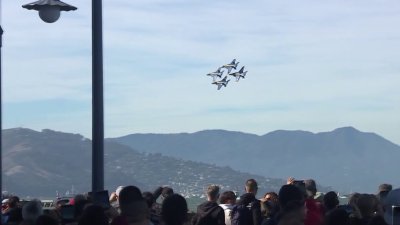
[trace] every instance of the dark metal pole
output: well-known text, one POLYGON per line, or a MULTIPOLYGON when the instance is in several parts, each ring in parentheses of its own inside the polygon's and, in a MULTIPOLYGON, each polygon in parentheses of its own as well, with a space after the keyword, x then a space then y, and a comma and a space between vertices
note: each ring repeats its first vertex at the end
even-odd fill
MULTIPOLYGON (((3 31, 0 23, 0 191, 2 195, 2 162, 3 158, 2 151, 2 81, 1 83, 2 79, 2 39, 3 31)), ((0 224, 2 221, 2 215, 0 215, 0 224)), ((1 0, 0 2, 0 7, 1 5, 1 0)), ((0 9, 1 11, 1 7, 0 9)))
POLYGON ((102 0, 92 0, 92 191, 94 192, 104 190, 104 129, 103 84, 103 66, 102 31, 102 0))

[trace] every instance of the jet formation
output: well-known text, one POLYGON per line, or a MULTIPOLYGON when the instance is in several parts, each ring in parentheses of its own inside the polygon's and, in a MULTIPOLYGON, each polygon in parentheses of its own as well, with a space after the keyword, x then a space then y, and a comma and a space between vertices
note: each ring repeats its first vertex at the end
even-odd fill
POLYGON ((232 69, 236 70, 239 63, 236 59, 233 59, 231 63, 223 65, 220 67, 215 71, 207 74, 207 76, 209 76, 213 78, 213 80, 212 84, 218 85, 217 86, 217 90, 220 90, 222 86, 226 87, 230 80, 228 79, 228 75, 236 78, 236 82, 238 82, 241 78, 245 78, 246 75, 248 71, 244 71, 245 66, 242 66, 240 70, 235 72, 231 73, 232 69), (225 71, 227 71, 226 75, 225 75, 223 79, 222 77, 225 71), (219 78, 219 80, 216 79, 219 78))

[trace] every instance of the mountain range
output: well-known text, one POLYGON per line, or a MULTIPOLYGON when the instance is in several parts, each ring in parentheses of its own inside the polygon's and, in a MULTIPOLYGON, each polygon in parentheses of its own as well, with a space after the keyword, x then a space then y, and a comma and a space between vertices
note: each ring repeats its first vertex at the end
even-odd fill
POLYGON ((314 178, 320 185, 330 186, 335 190, 348 193, 353 191, 366 192, 376 192, 380 183, 390 183, 396 186, 400 185, 398 173, 400 169, 400 146, 393 143, 374 133, 360 131, 352 127, 342 127, 329 132, 313 133, 305 131, 292 131, 278 130, 260 136, 246 133, 221 130, 208 130, 191 133, 167 134, 132 134, 117 138, 107 139, 131 147, 141 152, 152 153, 157 153, 186 160, 190 160, 214 164, 220 166, 228 166, 236 170, 256 174, 267 177, 284 178, 291 176, 299 179, 314 178))
MULTIPOLYGON (((314 178, 323 190, 336 190, 342 192, 376 192, 380 183, 391 183, 397 188, 400 184, 398 177, 400 153, 400 147, 376 134, 363 132, 351 127, 342 127, 329 132, 315 133, 303 131, 288 131, 280 130, 261 135, 221 130, 206 130, 193 133, 165 134, 132 134, 117 138, 105 139, 105 188, 113 192, 117 186, 130 184, 139 186, 143 190, 152 190, 161 185, 171 185, 179 194, 201 196, 208 184, 220 184, 223 189, 241 191, 245 180, 255 178, 260 184, 260 193, 272 190, 276 192, 289 176, 299 179, 314 178)), ((46 129, 41 131, 21 128, 3 130, 3 189, 24 196, 55 196, 57 191, 62 195, 67 191, 86 192, 90 190, 91 180, 91 141, 79 134, 64 133, 46 129)))
MULTIPOLYGON (((3 164, 3 190, 20 196, 55 197, 57 192, 61 195, 65 193, 82 193, 90 191, 91 185, 91 141, 79 134, 73 134, 53 131, 46 129, 41 132, 23 128, 3 129, 3 150, 2 154, 3 164)), ((219 184, 223 190, 233 190, 242 191, 245 181, 250 178, 255 178, 260 184, 260 193, 273 190, 277 191, 285 181, 281 179, 273 179, 248 173, 235 171, 229 167, 224 167, 187 160, 177 159, 158 153, 141 153, 130 147, 106 139, 105 144, 105 187, 109 192, 114 191, 118 185, 136 185, 144 191, 151 191, 162 185, 169 185, 177 192, 187 196, 201 196, 204 192, 206 186, 210 184, 219 184)))

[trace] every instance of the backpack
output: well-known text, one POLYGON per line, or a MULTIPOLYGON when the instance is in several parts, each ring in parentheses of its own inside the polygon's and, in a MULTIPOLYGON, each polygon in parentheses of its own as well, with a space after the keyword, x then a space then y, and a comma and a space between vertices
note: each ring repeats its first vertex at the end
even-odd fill
POLYGON ((220 206, 215 206, 210 210, 206 212, 198 213, 193 217, 191 224, 194 225, 204 225, 215 224, 215 217, 212 216, 212 215, 216 210, 220 206))
POLYGON ((253 223, 252 214, 251 210, 252 204, 248 205, 243 204, 239 204, 234 206, 231 212, 231 225, 252 225, 253 223))

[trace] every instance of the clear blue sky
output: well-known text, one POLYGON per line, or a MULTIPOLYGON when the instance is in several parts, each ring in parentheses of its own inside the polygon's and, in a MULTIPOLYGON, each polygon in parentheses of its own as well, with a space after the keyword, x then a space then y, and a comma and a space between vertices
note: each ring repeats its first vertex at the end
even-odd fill
MULTIPOLYGON (((315 131, 329 131, 341 126, 353 126, 359 130, 377 133, 400 145, 400 28, 400 0, 340 0, 330 1, 308 0, 277 1, 267 0, 242 1, 208 0, 114 0, 104 2, 105 136, 112 137, 135 133, 147 133, 192 132, 205 129, 223 129, 262 134, 278 129, 315 131), (239 82, 231 81, 227 88, 217 91, 205 73, 213 71, 222 64, 230 62, 234 57, 249 70, 247 77, 239 82)), ((78 7, 77 11, 63 12, 59 21, 53 24, 45 24, 39 18, 36 12, 23 9, 21 5, 30 2, 2 1, 3 53, 3 128, 24 127, 40 130, 46 128, 67 132, 80 133, 91 138, 91 1, 70 0, 67 2, 78 7)))

